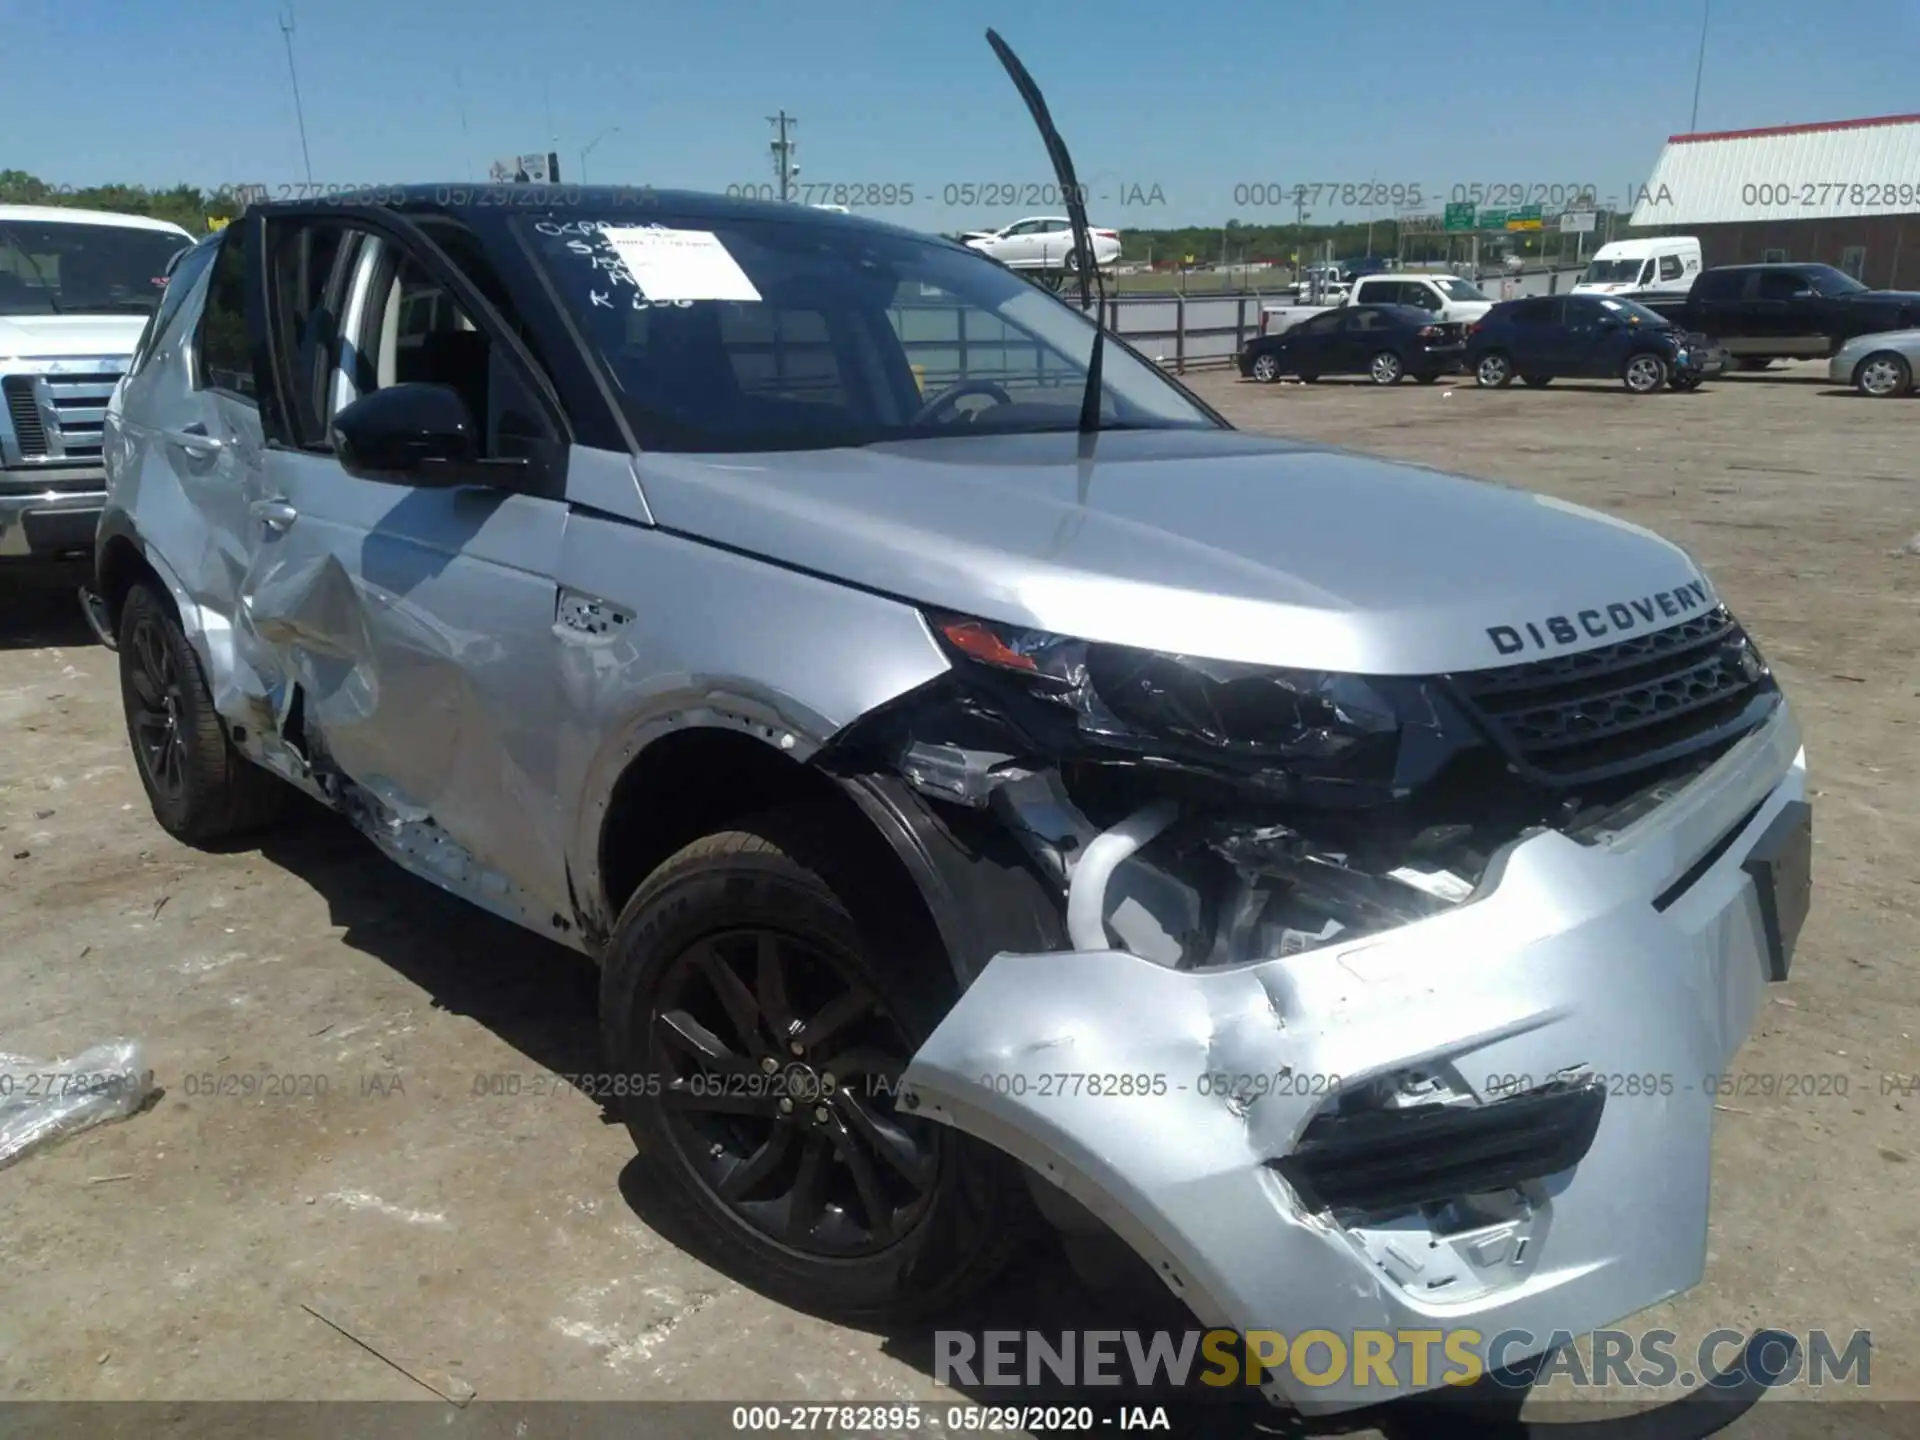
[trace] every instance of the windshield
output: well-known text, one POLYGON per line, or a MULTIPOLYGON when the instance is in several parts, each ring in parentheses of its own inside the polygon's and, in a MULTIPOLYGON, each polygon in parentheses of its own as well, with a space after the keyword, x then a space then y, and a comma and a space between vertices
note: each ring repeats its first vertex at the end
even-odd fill
POLYGON ((1447 299, 1457 301, 1491 301, 1491 297, 1472 283, 1458 277, 1442 276, 1435 276, 1431 279, 1447 299))
POLYGON ((185 236, 167 231, 93 223, 0 221, 0 315, 148 314, 155 310, 163 293, 166 269, 173 256, 193 243, 185 236))
POLYGON ((1630 284, 1636 281, 1645 262, 1640 258, 1624 259, 1596 260, 1589 265, 1583 277, 1583 283, 1596 284, 1630 284))
POLYGON ((1836 268, 1825 266, 1810 266, 1803 273, 1808 284, 1822 295, 1829 296, 1860 292, 1868 288, 1864 284, 1836 268))
MULTIPOLYGON (((630 216, 583 220, 575 213, 515 220, 611 374, 642 447, 669 451, 734 452, 866 445, 888 440, 1076 429, 1095 328, 1087 318, 1004 267, 976 253, 922 238, 830 223, 731 217, 630 224, 630 216)), ((1216 429, 1218 424, 1161 374, 1108 337, 1102 361, 1101 429, 1216 429)))

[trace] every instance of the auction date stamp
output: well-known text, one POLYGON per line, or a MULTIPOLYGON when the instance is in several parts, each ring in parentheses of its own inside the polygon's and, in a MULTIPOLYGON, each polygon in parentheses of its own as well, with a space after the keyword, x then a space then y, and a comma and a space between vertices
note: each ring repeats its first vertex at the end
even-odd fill
POLYGON ((211 193, 214 205, 297 204, 341 206, 396 206, 420 204, 467 208, 503 208, 547 211, 588 206, 597 209, 659 206, 659 197, 653 186, 585 186, 577 184, 451 184, 408 186, 387 182, 357 183, 299 182, 274 185, 251 183, 222 186, 211 193))
POLYGON ((235 1072, 201 1071, 188 1073, 182 1078, 181 1093, 188 1098, 289 1099, 319 1098, 329 1094, 333 1078, 323 1072, 287 1072, 255 1071, 235 1072))
POLYGON ((54 1072, 0 1072, 0 1101, 16 1100, 29 1102, 126 1093, 143 1093, 152 1087, 153 1072, 54 1072))
POLYGON ((1864 208, 1911 208, 1920 203, 1920 182, 1841 180, 1814 180, 1802 182, 1746 183, 1741 188, 1741 204, 1752 208, 1786 210, 1817 208, 1843 204, 1864 208))
POLYGON ((1097 1072, 1059 1071, 982 1073, 976 1083, 998 1094, 1015 1098, 1060 1099, 1084 1096, 1100 1098, 1157 1098, 1185 1093, 1244 1102, 1272 1096, 1329 1096, 1341 1087, 1340 1075, 1299 1071, 1283 1067, 1271 1071, 1257 1072, 1209 1071, 1177 1078, 1163 1072, 1131 1071, 1097 1072))
MULTIPOLYGON (((477 1098, 556 1098, 576 1094, 592 1099, 659 1096, 664 1088, 660 1075, 638 1072, 559 1073, 506 1071, 474 1073, 469 1094, 477 1098)), ((730 1093, 721 1088, 726 1081, 754 1077, 696 1076, 702 1083, 701 1095, 709 1093, 706 1083, 710 1082, 714 1096, 730 1093)))
MULTIPOLYGON (((1609 1098, 1662 1098, 1700 1093, 1719 1099, 1746 1097, 1791 1099, 1812 1098, 1847 1098, 1852 1092, 1853 1077, 1844 1072, 1716 1072, 1683 1076, 1662 1072, 1622 1072, 1607 1074, 1561 1074, 1537 1077, 1527 1073, 1502 1073, 1486 1075, 1484 1089, 1489 1096, 1504 1097, 1532 1092, 1554 1083, 1600 1084, 1609 1098)), ((1881 1094, 1894 1093, 1886 1082, 1900 1077, 1882 1077, 1881 1094)))
POLYGON ((1231 202, 1236 208, 1254 210, 1270 208, 1297 209, 1327 205, 1347 208, 1416 211, 1435 206, 1469 204, 1490 210, 1538 207, 1545 209, 1592 208, 1600 187, 1593 182, 1497 180, 1434 185, 1426 182, 1343 179, 1295 181, 1271 180, 1238 182, 1231 188, 1231 202))
POLYGON ((1087 181, 1070 187, 1054 182, 1024 182, 1009 180, 970 180, 930 184, 902 181, 789 181, 784 197, 775 182, 741 182, 727 185, 722 193, 728 198, 767 201, 785 200, 812 206, 837 206, 849 209, 904 208, 920 204, 939 204, 950 208, 1059 209, 1077 200, 1083 205, 1103 204, 1129 208, 1165 206, 1168 202, 1164 188, 1156 182, 1105 179, 1097 185, 1087 181))
POLYGON ((797 1404, 734 1405, 729 1416, 735 1433, 894 1434, 1064 1433, 1090 1431, 1112 1426, 1112 1418, 1087 1405, 1005 1405, 898 1403, 866 1404, 797 1404))

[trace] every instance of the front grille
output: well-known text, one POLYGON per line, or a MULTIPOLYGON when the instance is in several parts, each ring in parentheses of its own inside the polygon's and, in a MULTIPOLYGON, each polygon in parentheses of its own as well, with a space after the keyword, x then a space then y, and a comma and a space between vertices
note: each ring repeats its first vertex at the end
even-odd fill
POLYGON ((100 368, 84 371, 8 375, 1 383, 20 459, 47 464, 100 462, 106 410, 122 372, 107 367, 115 362, 92 360, 89 364, 100 368))
POLYGON ((34 376, 7 376, 0 384, 4 391, 6 406, 21 456, 26 457, 44 456, 48 449, 47 438, 34 392, 34 376))
POLYGON ((107 406, 120 376, 116 371, 95 373, 51 375, 44 377, 43 383, 54 413, 65 455, 70 459, 99 459, 102 453, 104 420, 107 406))
POLYGON ((1457 690, 1522 772, 1563 785, 1642 768, 1729 738, 1751 725, 1757 705, 1778 690, 1756 649, 1724 608, 1716 608, 1670 627, 1588 651, 1453 677, 1457 690))

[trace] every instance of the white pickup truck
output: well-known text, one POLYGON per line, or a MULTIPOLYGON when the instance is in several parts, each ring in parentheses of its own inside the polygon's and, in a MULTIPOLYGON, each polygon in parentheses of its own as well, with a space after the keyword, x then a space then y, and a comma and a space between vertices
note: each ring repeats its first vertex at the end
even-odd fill
POLYGON ((143 217, 62 207, 0 206, 0 579, 23 573, 29 565, 88 558, 104 497, 103 420, 109 399, 162 297, 169 263, 194 241, 179 225, 143 217))
POLYGON ((1363 276, 1355 282, 1347 294, 1332 305, 1281 305, 1263 306, 1260 318, 1260 334, 1276 334, 1286 331, 1303 320, 1340 305, 1381 304, 1410 305, 1431 312, 1436 321, 1471 323, 1483 317, 1497 302, 1471 282, 1446 273, 1397 272, 1363 276))

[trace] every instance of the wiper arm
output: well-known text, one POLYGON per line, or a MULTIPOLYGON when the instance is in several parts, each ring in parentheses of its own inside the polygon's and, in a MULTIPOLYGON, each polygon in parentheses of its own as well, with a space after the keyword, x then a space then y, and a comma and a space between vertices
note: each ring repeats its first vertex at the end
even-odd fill
POLYGON ((1071 158, 1035 81, 1004 40, 990 27, 985 36, 1015 85, 1040 130, 1068 209, 1076 253, 1081 257, 1078 273, 1082 311, 1093 305, 1095 284, 1099 285, 1100 308, 1095 312, 1096 331, 1087 365, 1087 383, 1082 398, 1078 429, 1083 435, 1099 431, 1104 330, 1104 285, 1099 280, 1083 195, 1076 178, 1071 158))

